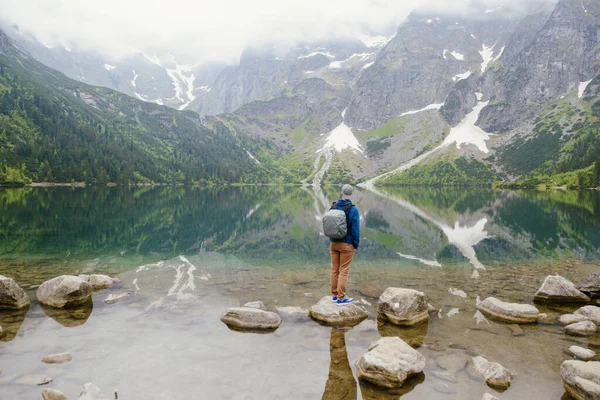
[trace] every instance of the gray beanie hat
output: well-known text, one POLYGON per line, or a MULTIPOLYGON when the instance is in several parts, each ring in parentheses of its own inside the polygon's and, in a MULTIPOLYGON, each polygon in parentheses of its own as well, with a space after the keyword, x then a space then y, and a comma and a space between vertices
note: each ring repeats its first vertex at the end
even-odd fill
POLYGON ((352 195, 353 191, 353 187, 352 186, 348 184, 344 184, 341 189, 342 196, 343 195, 348 196, 352 195))

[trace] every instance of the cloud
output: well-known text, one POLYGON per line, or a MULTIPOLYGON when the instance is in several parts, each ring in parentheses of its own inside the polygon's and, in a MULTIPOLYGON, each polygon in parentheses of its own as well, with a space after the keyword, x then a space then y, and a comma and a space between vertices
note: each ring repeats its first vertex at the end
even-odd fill
MULTIPOLYGON (((234 0, 84 0, 0 0, 3 20, 18 25, 22 32, 29 33, 45 44, 93 49, 115 58, 140 50, 151 51, 167 51, 195 63, 211 60, 235 62, 246 45, 264 42, 292 43, 303 40, 338 37, 357 37, 362 33, 373 34, 393 32, 414 8, 457 10, 468 10, 474 2, 468 0, 454 0, 449 8, 446 0, 385 1, 381 0, 256 0, 252 1, 234 0)), ((513 0, 492 0, 487 3, 508 4, 513 0)))

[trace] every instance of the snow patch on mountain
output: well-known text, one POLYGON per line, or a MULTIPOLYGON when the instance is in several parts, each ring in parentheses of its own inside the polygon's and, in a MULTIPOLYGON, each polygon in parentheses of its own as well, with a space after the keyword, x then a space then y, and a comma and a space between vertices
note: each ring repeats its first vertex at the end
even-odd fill
POLYGON ((136 71, 132 69, 133 74, 133 78, 131 82, 131 85, 134 87, 136 87, 136 81, 138 77, 138 74, 135 72, 136 71))
POLYGON ((456 59, 462 61, 466 60, 465 59, 465 56, 462 54, 454 51, 450 51, 446 49, 444 49, 443 54, 443 58, 446 59, 447 59, 447 54, 453 55, 452 56, 456 59))
POLYGON ((318 51, 319 52, 314 52, 307 55, 297 57, 299 58, 297 59, 304 59, 313 57, 313 56, 321 54, 329 58, 335 58, 335 56, 328 52, 324 52, 318 51))
POLYGON ((493 60, 493 48, 495 47, 496 43, 490 47, 488 47, 484 44, 482 44, 482 50, 478 52, 482 56, 483 61, 481 65, 481 73, 484 73, 488 66, 493 60))
POLYGON ((334 61, 329 64, 329 68, 332 69, 338 69, 342 68, 342 64, 349 62, 354 58, 360 58, 359 62, 368 60, 374 53, 355 53, 348 58, 344 60, 340 61, 334 61))
POLYGON ((374 63, 375 62, 370 62, 366 64, 363 67, 363 69, 367 69, 373 65, 374 63))
POLYGON ((361 35, 357 38, 361 41, 368 47, 382 47, 384 46, 390 41, 394 38, 394 36, 386 37, 381 35, 373 36, 363 35, 361 35))
MULTIPOLYGON (((351 128, 349 127, 342 121, 342 123, 330 132, 323 147, 315 153, 321 153, 325 150, 333 150, 340 152, 345 149, 351 149, 355 154, 358 152, 363 153, 359 142, 352 132, 351 128)), ((342 118, 345 118, 346 108, 342 113, 342 118)))
POLYGON ((590 79, 590 80, 585 82, 581 82, 579 85, 578 94, 578 98, 582 98, 585 91, 587 87, 591 82, 594 79, 590 79))
POLYGON ((116 67, 116 66, 105 63, 104 66, 104 68, 108 71, 114 70, 116 67))
POLYGON ((489 151, 486 145, 486 142, 489 138, 489 134, 482 129, 475 125, 481 111, 484 107, 488 105, 489 101, 484 102, 479 102, 469 114, 456 126, 451 129, 449 134, 444 141, 442 145, 450 145, 455 143, 457 148, 460 149, 462 144, 471 144, 477 147, 482 152, 487 154, 489 151))
POLYGON ((489 14, 499 10, 503 7, 497 7, 493 9, 487 9, 485 12, 485 14, 489 14))
POLYGON ((408 115, 416 114, 422 112, 435 109, 440 109, 443 105, 445 103, 435 103, 427 106, 421 109, 417 110, 408 111, 401 114, 400 113, 400 117, 408 115))
POLYGON ((468 71, 462 74, 458 74, 453 77, 452 76, 452 80, 456 82, 456 81, 466 79, 473 73, 470 71, 468 71))

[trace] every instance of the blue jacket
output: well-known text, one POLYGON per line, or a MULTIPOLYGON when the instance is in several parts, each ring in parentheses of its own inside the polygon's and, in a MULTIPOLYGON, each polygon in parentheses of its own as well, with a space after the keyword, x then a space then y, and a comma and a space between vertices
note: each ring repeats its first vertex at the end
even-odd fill
MULTIPOLYGON (((330 238, 330 242, 341 242, 349 244, 352 244, 355 249, 359 248, 360 236, 360 221, 359 212, 356 206, 352 206, 347 212, 347 223, 349 226, 349 231, 346 237, 340 239, 336 239, 330 238)), ((342 210, 346 205, 351 204, 351 201, 339 199, 337 202, 337 209, 342 210)))

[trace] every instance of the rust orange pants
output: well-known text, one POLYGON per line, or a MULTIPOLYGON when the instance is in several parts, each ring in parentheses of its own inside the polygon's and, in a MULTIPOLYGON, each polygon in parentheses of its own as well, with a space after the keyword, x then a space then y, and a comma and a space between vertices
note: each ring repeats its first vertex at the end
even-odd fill
POLYGON ((345 298, 350 265, 355 253, 354 247, 350 244, 339 242, 330 242, 331 268, 331 294, 341 299, 345 298))

